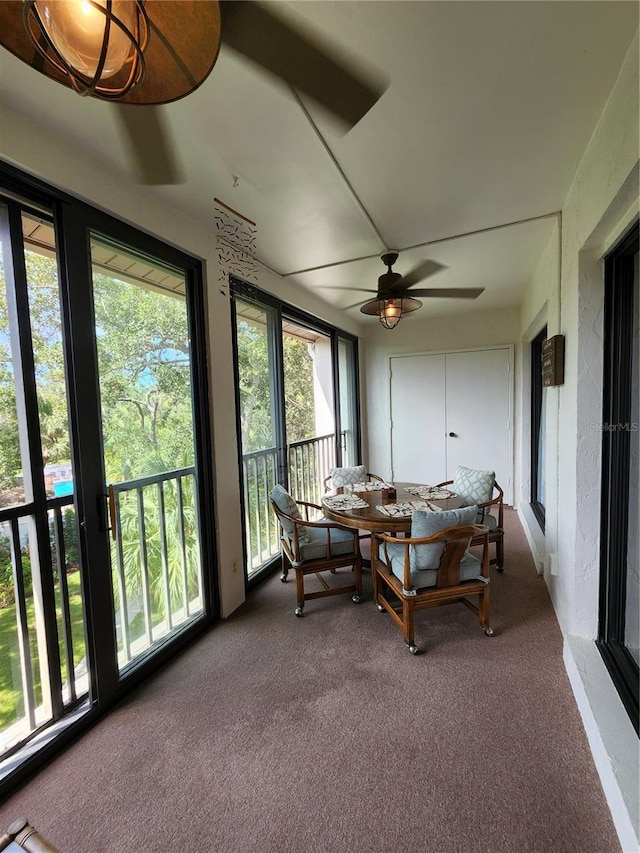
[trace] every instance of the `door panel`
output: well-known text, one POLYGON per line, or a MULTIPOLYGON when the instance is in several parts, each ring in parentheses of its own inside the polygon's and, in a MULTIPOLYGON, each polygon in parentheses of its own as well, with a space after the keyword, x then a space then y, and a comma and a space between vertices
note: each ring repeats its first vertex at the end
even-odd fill
POLYGON ((340 446, 341 455, 340 462, 341 466, 353 466, 357 464, 358 454, 358 439, 357 428, 358 418, 356 406, 356 383, 354 350, 355 346, 354 342, 340 338, 338 338, 338 372, 339 394, 340 446))
POLYGON ((512 503, 511 466, 511 396, 510 349, 503 347, 496 349, 391 358, 391 433, 392 475, 394 480, 434 483, 453 479, 457 466, 495 470, 497 480, 504 489, 506 502, 512 503))
POLYGON ((447 474, 444 439, 446 423, 445 412, 445 355, 421 356, 391 358, 392 477, 395 481, 433 483, 444 481, 447 474))
POLYGON ((510 412, 509 349, 500 349, 446 354, 446 446, 448 479, 452 479, 459 464, 470 468, 495 470, 497 480, 505 491, 505 497, 510 504, 511 466, 509 433, 510 425, 510 412))
MULTIPOLYGON (((173 633, 204 612, 195 466, 195 447, 189 327, 183 280, 174 293, 141 283, 140 275, 157 282, 166 271, 150 258, 132 256, 129 268, 135 275, 105 270, 103 260, 110 247, 95 236, 92 241, 94 307, 101 409, 103 454, 111 538, 111 560, 119 670, 125 669, 173 633)), ((178 270, 171 276, 180 283, 178 270)))
POLYGON ((62 344, 62 324, 55 234, 50 218, 25 212, 17 203, 0 204, 0 622, 4 630, 0 646, 0 753, 7 755, 44 725, 60 718, 88 689, 82 583, 80 579, 72 465, 70 458, 69 413, 62 344))

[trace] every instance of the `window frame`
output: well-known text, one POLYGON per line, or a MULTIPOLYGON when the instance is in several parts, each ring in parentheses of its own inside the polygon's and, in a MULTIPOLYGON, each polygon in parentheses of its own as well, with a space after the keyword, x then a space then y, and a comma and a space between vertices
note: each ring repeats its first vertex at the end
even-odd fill
POLYGON ((547 337, 547 325, 531 340, 531 448, 530 487, 530 505, 533 513, 543 533, 545 532, 546 510, 545 506, 539 499, 539 474, 541 425, 542 421, 542 407, 544 403, 544 390, 542 374, 542 346, 547 337))
MULTIPOLYGON (((235 297, 273 309, 277 327, 274 331, 274 341, 270 344, 275 348, 273 364, 276 375, 272 376, 272 384, 275 392, 281 395, 276 418, 284 446, 281 450, 278 462, 278 481, 286 485, 288 469, 286 423, 284 408, 284 384, 282 342, 282 323, 287 320, 314 330, 330 338, 331 342, 332 376, 334 389, 333 398, 336 464, 342 465, 341 419, 340 414, 340 384, 338 358, 338 339, 350 342, 353 346, 354 382, 354 406, 353 413, 356 420, 356 452, 359 465, 361 458, 361 422, 358 338, 284 301, 251 283, 233 275, 229 275, 229 284, 231 319, 232 327, 235 331, 237 319, 235 297)), ((236 418, 238 445, 239 478, 242 508, 245 503, 242 466, 243 462, 242 432, 240 416, 237 336, 233 332, 233 346, 234 382, 236 398, 236 418)), ((243 556, 246 594, 269 576, 279 567, 280 561, 277 556, 248 578, 247 573, 246 533, 243 510, 243 556)))
MULTIPOLYGON (((638 666, 625 644, 625 627, 629 501, 630 429, 602 429, 602 442, 599 624, 596 645, 635 729, 639 735, 638 666)), ((621 425, 630 423, 632 374, 632 350, 634 311, 634 258, 639 246, 639 225, 637 221, 605 259, 604 296, 603 425, 621 425)))

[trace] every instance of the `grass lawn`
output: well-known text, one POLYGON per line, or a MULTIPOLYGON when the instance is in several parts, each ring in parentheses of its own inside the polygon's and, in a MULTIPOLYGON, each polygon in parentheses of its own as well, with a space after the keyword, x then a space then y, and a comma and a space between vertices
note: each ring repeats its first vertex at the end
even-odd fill
MULTIPOLYGON (((16 612, 16 605, 0 608, 0 730, 10 726, 20 718, 24 712, 22 693, 16 612)), ((80 585, 80 574, 77 570, 67 575, 69 591, 74 665, 78 665, 85 655, 85 645, 84 626, 80 585)), ((42 696, 37 648, 33 598, 27 598, 27 613, 36 704, 40 703, 42 696)), ((60 649, 62 680, 64 684, 67 674, 63 643, 60 639, 60 649)), ((61 621, 61 611, 58 603, 57 609, 59 637, 62 638, 61 621)), ((59 597, 59 587, 56 591, 59 597)))

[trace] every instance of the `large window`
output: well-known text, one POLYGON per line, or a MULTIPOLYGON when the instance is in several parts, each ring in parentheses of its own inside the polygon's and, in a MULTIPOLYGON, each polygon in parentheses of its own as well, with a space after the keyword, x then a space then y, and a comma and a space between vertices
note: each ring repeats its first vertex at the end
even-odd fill
POLYGON ((199 261, 0 163, 0 754, 0 795, 130 689, 211 621, 217 611, 214 580, 204 567, 215 565, 211 527, 200 520, 212 517, 212 468, 210 459, 202 275, 199 261))
POLYGON ((343 333, 280 302, 275 298, 237 280, 232 280, 237 375, 236 380, 239 429, 241 437, 243 505, 247 580, 253 583, 272 568, 279 555, 277 528, 269 500, 271 491, 276 482, 282 483, 296 499, 320 503, 325 478, 336 464, 357 464, 360 449, 357 397, 357 342, 343 333))
POLYGON ((545 478, 546 415, 546 389, 543 385, 542 370, 542 348, 547 335, 546 325, 531 343, 531 474, 530 478, 531 486, 530 503, 533 511, 543 531, 545 527, 545 493, 546 489, 545 478))
POLYGON ((640 382, 639 357, 639 312, 640 304, 638 258, 639 244, 637 223, 605 260, 604 373, 603 394, 602 449, 603 458, 602 487, 600 608, 598 646, 617 689, 635 727, 638 732, 639 624, 639 540, 640 416, 638 399, 640 382))

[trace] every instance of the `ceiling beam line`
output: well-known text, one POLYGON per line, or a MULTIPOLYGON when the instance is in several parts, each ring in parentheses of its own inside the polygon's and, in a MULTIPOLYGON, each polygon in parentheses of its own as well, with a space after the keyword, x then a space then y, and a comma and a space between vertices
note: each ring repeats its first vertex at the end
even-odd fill
MULTIPOLYGON (((422 242, 397 249, 399 253, 473 236, 507 228, 551 218, 557 218, 561 216, 560 210, 548 213, 470 231, 422 242)), ((296 270, 280 274, 284 277, 292 276, 327 269, 361 261, 379 258, 378 254, 372 254, 330 263, 309 268, 296 270)))
MULTIPOLYGON (((296 90, 291 88, 294 97, 321 144, 341 178, 348 190, 365 220, 381 245, 382 251, 387 251, 388 247, 378 228, 356 192, 333 152, 321 133, 302 100, 296 90)), ((292 275, 295 273, 289 273, 288 275, 292 275)))

